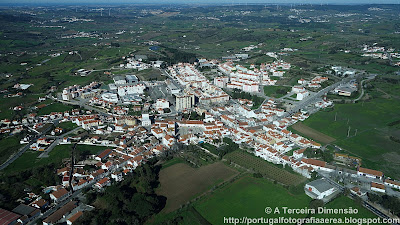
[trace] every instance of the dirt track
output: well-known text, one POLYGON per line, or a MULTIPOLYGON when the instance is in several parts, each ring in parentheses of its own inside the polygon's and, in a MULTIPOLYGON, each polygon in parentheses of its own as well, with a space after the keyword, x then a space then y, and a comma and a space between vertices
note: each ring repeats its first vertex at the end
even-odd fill
POLYGON ((326 144, 330 143, 336 140, 337 139, 335 139, 316 130, 307 126, 300 122, 298 122, 292 126, 292 128, 308 137, 313 139, 318 142, 320 142, 326 144))

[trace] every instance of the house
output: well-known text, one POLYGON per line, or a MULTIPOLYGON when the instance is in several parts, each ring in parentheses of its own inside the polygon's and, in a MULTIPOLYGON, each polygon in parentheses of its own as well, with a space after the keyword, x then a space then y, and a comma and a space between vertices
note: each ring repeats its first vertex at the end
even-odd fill
POLYGON ((357 173, 358 176, 363 176, 369 178, 375 179, 379 179, 382 180, 383 178, 383 173, 380 171, 378 171, 370 169, 359 167, 357 173))
POLYGON ((356 195, 360 197, 364 196, 366 193, 367 192, 362 192, 360 188, 358 187, 354 187, 350 189, 350 191, 351 193, 356 195))
POLYGON ((400 189, 400 182, 395 181, 388 179, 386 179, 384 183, 386 185, 393 188, 400 189))
POLYGON ((123 180, 123 173, 121 172, 113 172, 115 173, 111 174, 111 178, 118 182, 123 180))
POLYGON ((95 185, 96 188, 101 189, 106 186, 108 186, 111 182, 109 178, 108 177, 104 177, 104 178, 97 182, 95 185))
POLYGON ((165 135, 162 129, 158 128, 153 128, 155 129, 151 129, 151 133, 158 139, 160 139, 165 135))
POLYGON ((162 140, 162 144, 168 147, 171 147, 174 142, 174 138, 172 136, 168 135, 167 135, 163 137, 162 140))
POLYGON ((306 149, 304 147, 303 149, 295 150, 293 153, 293 157, 296 159, 302 158, 303 157, 303 153, 304 153, 306 149))
POLYGON ((308 82, 304 79, 299 79, 298 82, 298 84, 305 84, 308 82))
POLYGON ((324 179, 317 179, 319 180, 315 180, 306 184, 304 188, 306 194, 310 197, 314 199, 317 199, 325 201, 330 197, 332 197, 337 190, 337 189, 324 179))
POLYGON ((41 198, 41 199, 36 200, 30 204, 30 205, 39 209, 43 209, 46 208, 49 204, 49 202, 44 199, 41 198))
POLYGON ((3 209, 0 208, 0 224, 4 225, 15 224, 17 223, 17 220, 22 216, 10 211, 3 209))
POLYGON ((88 181, 84 179, 80 179, 77 183, 73 184, 72 187, 74 191, 81 189, 87 185, 88 185, 88 181))
POLYGON ((299 100, 300 101, 304 99, 309 96, 309 92, 307 91, 300 91, 302 92, 298 92, 296 96, 296 100, 299 100))
POLYGON ((55 224, 63 218, 65 218, 69 213, 70 215, 71 211, 77 207, 77 202, 75 201, 71 201, 69 202, 58 210, 52 214, 44 220, 43 221, 43 225, 51 225, 55 224))
POLYGON ((141 119, 142 123, 142 126, 151 126, 151 121, 149 117, 149 114, 142 114, 142 121, 141 119))
POLYGON ((315 170, 320 170, 328 172, 332 172, 333 170, 327 167, 327 163, 324 161, 314 159, 310 159, 306 158, 301 160, 302 163, 308 165, 306 166, 310 166, 315 170))
POLYGON ((50 194, 50 198, 54 201, 57 202, 66 197, 69 193, 65 188, 61 188, 61 189, 54 191, 50 194))
POLYGON ((22 215, 17 221, 20 223, 25 224, 29 222, 33 219, 39 216, 41 212, 40 210, 34 207, 28 205, 22 204, 21 204, 12 210, 12 211, 17 214, 22 215))
POLYGON ((371 182, 371 190, 374 191, 382 193, 385 193, 386 192, 384 184, 373 182, 371 182))
POLYGON ((107 158, 111 153, 112 151, 111 149, 107 149, 105 150, 96 156, 95 159, 100 161, 107 158))
POLYGON ((81 211, 79 211, 73 215, 67 220, 67 224, 70 225, 72 225, 77 219, 83 215, 83 212, 81 211))

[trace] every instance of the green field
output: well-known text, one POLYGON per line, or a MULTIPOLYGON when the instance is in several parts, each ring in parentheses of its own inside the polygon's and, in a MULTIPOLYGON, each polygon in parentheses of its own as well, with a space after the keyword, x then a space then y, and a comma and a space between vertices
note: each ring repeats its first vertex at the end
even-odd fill
POLYGON ((353 200, 345 196, 341 195, 335 199, 324 206, 325 207, 329 209, 349 209, 350 207, 353 209, 357 209, 359 213, 355 214, 341 214, 337 215, 327 214, 321 214, 315 215, 315 217, 320 218, 333 218, 331 217, 338 218, 342 218, 344 221, 344 217, 363 218, 376 218, 376 215, 371 212, 357 203, 353 200))
POLYGON ((297 174, 291 173, 268 162, 262 159, 243 151, 234 151, 234 152, 227 154, 224 158, 233 162, 241 166, 254 171, 261 174, 266 177, 277 181, 286 185, 297 185, 305 181, 305 178, 297 174))
POLYGON ((389 123, 400 119, 400 101, 396 99, 375 98, 369 101, 352 104, 336 104, 333 111, 321 111, 315 114, 302 123, 325 134, 337 139, 334 143, 343 148, 347 151, 363 159, 364 166, 373 169, 381 170, 390 176, 399 178, 400 166, 399 162, 400 156, 400 144, 390 140, 389 137, 392 136, 399 137, 400 133, 398 128, 388 126, 389 123), (349 138, 347 135, 350 126, 349 138))
POLYGON ((70 122, 62 122, 64 123, 59 123, 58 126, 59 127, 64 129, 64 132, 67 132, 72 130, 78 127, 79 126, 74 123, 70 122))
POLYGON ((264 86, 264 93, 265 95, 270 97, 279 98, 287 94, 291 89, 290 87, 282 86, 264 86))
POLYGON ((167 161, 162 164, 162 169, 164 169, 176 164, 180 163, 184 163, 185 161, 183 159, 179 158, 174 158, 172 159, 167 161))
POLYGON ((38 115, 47 115, 51 113, 52 112, 63 112, 72 110, 75 107, 68 105, 67 105, 60 103, 54 103, 52 104, 45 106, 47 107, 42 108, 38 111, 38 115))
POLYGON ((18 149, 23 145, 20 145, 19 140, 17 137, 12 136, 0 140, 0 164, 1 164, 7 160, 13 153, 18 151, 18 149))
MULTIPOLYGON (((73 145, 58 145, 49 153, 49 157, 45 158, 37 158, 40 154, 40 152, 28 151, 26 152, 11 164, 1 172, 8 173, 14 173, 37 167, 44 165, 51 164, 49 163, 61 164, 62 160, 70 157, 71 147, 73 145)), ((96 154, 100 151, 106 149, 106 147, 95 146, 83 145, 77 145, 76 150, 81 151, 88 151, 92 154, 96 154)))
POLYGON ((219 154, 219 150, 218 152, 217 147, 208 143, 203 143, 201 144, 200 145, 200 146, 208 150, 212 153, 217 155, 219 154))
POLYGON ((264 179, 258 179, 246 176, 223 188, 215 192, 208 197, 198 202, 196 202, 194 206, 200 214, 212 224, 224 224, 223 216, 230 217, 230 216, 239 218, 244 217, 278 217, 279 215, 275 214, 267 215, 264 211, 266 207, 270 207, 273 209, 276 207, 282 207, 301 208, 308 207, 311 200, 303 191, 301 194, 295 194, 291 193, 280 185, 276 184, 264 179))

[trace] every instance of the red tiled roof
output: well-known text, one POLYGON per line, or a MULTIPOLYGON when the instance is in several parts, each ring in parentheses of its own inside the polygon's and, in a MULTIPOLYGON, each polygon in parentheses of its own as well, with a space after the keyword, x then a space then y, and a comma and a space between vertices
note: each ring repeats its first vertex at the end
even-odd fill
POLYGON ((373 182, 371 183, 371 187, 372 187, 380 189, 385 190, 385 186, 382 184, 377 183, 373 182))
POLYGON ((0 207, 0 224, 3 225, 3 224, 5 225, 9 224, 14 221, 21 217, 21 216, 17 214, 4 209, 1 209, 0 207))
POLYGON ((378 171, 370 169, 359 167, 358 171, 362 173, 368 174, 381 177, 382 175, 383 177, 383 173, 380 171, 378 171))
POLYGON ((79 217, 83 215, 83 212, 82 211, 78 211, 78 212, 73 215, 73 216, 68 219, 68 221, 71 221, 69 222, 74 223, 79 217))
POLYGON ((51 193, 54 197, 58 199, 59 198, 67 194, 69 192, 64 188, 61 189, 56 191, 55 191, 51 193))
POLYGON ((314 159, 303 159, 302 161, 307 164, 313 165, 315 166, 324 167, 326 166, 326 162, 324 161, 322 161, 314 159))

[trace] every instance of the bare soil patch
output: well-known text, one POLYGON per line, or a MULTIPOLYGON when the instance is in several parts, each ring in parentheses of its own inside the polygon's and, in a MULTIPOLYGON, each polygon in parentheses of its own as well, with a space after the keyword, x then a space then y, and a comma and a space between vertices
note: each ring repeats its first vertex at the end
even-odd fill
POLYGON ((292 128, 308 137, 312 138, 313 139, 318 142, 320 142, 326 144, 330 143, 336 140, 336 139, 331 137, 303 124, 304 123, 299 122, 293 125, 292 124, 292 128))
POLYGON ((163 195, 167 197, 167 204, 163 211, 163 212, 168 213, 178 209, 183 204, 211 188, 213 186, 223 182, 236 175, 238 172, 220 162, 208 165, 196 169, 182 163, 176 164, 160 171, 159 180, 162 186, 157 190, 157 194, 163 195))

